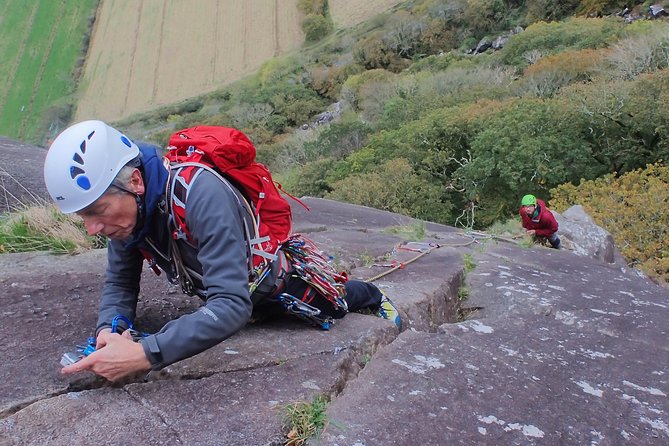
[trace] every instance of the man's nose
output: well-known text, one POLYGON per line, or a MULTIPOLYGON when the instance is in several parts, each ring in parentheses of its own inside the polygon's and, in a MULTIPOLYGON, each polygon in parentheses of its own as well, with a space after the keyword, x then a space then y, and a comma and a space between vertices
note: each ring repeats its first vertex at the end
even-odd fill
POLYGON ((84 226, 86 230, 89 235, 95 235, 99 233, 103 230, 104 226, 104 224, 96 220, 88 218, 84 218, 83 221, 84 226))

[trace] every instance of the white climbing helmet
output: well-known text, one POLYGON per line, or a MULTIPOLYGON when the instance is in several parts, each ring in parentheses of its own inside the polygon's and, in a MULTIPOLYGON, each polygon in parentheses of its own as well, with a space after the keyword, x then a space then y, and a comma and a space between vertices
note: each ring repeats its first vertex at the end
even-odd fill
POLYGON ((139 155, 139 148, 127 137, 117 130, 101 121, 89 120, 71 126, 58 135, 49 148, 44 165, 44 177, 47 189, 51 197, 63 213, 71 213, 79 211, 88 206, 104 194, 124 165, 139 155))

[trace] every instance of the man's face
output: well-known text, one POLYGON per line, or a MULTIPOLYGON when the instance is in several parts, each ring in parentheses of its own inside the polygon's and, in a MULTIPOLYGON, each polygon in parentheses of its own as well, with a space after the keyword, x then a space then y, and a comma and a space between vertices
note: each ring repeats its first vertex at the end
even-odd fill
POLYGON ((135 197, 128 193, 115 193, 105 192, 101 197, 88 207, 77 213, 83 219, 84 227, 89 235, 101 234, 112 239, 125 240, 131 235, 137 221, 137 208, 135 197))
POLYGON ((531 217, 534 214, 536 207, 535 205, 527 205, 523 207, 526 214, 531 217))

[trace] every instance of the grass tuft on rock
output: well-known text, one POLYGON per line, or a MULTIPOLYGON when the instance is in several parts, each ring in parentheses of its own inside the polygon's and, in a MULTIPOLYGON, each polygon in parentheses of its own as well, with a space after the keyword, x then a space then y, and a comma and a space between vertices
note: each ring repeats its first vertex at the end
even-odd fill
POLYGON ((105 241, 99 237, 92 237, 87 235, 80 220, 76 217, 63 214, 53 205, 34 205, 0 216, 0 253, 11 253, 37 251, 49 251, 60 254, 71 254, 81 252, 93 248, 104 247, 105 241))

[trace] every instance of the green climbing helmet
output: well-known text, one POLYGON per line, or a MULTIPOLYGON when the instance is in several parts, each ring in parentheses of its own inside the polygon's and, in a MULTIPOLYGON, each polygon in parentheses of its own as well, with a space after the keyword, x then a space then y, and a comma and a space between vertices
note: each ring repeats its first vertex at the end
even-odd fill
POLYGON ((537 202, 537 200, 535 196, 530 194, 523 196, 521 203, 522 206, 532 206, 532 205, 536 206, 537 202))

